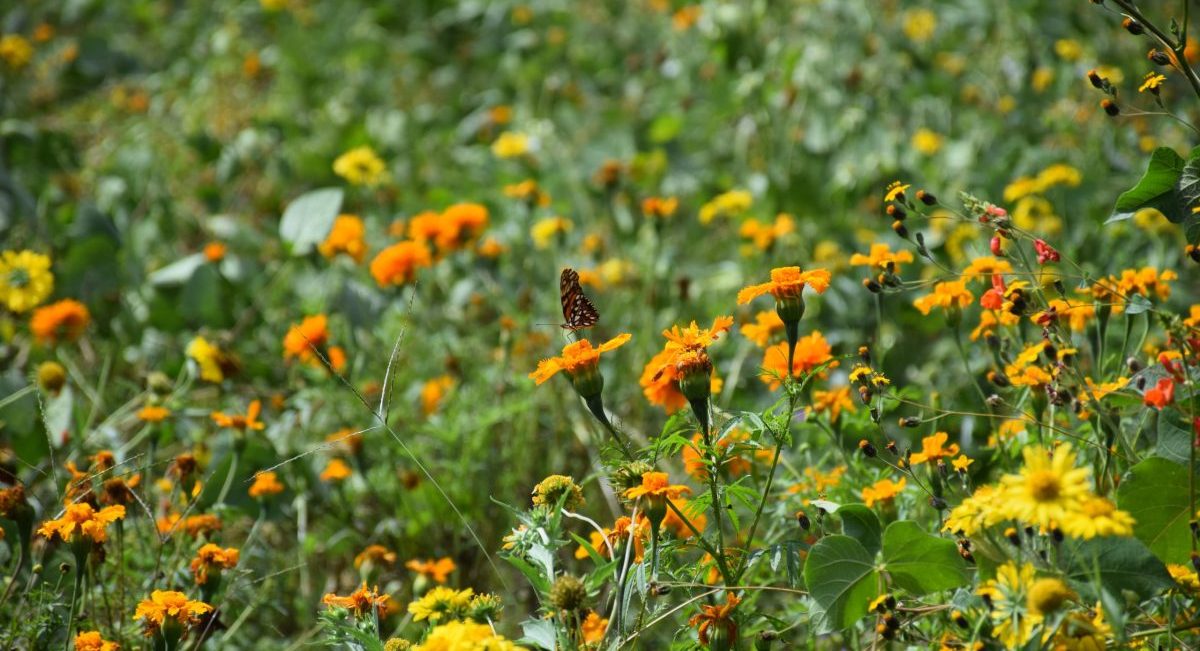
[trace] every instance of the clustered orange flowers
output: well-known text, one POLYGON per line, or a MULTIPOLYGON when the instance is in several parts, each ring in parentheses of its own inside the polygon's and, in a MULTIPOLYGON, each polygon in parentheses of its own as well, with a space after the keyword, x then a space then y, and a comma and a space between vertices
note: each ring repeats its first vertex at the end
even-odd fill
POLYGON ((346 363, 346 352, 339 346, 327 346, 330 338, 327 315, 318 314, 304 318, 301 322, 290 327, 283 340, 284 356, 285 360, 298 359, 302 362, 317 367, 323 367, 322 356, 332 369, 337 372, 344 371, 346 363))

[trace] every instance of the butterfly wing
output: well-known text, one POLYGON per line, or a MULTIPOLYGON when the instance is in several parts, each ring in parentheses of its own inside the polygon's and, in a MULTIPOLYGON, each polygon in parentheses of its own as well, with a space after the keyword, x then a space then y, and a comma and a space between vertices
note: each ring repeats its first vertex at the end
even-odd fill
POLYGON ((598 312, 590 300, 584 293, 579 282, 579 274, 574 270, 566 267, 560 277, 560 295, 564 321, 563 329, 576 330, 594 326, 599 320, 598 312))

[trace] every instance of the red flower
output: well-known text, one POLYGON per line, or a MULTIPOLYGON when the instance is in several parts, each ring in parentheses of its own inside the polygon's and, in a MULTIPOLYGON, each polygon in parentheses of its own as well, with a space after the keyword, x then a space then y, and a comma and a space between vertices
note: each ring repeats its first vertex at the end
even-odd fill
POLYGON ((1056 262, 1060 261, 1060 253, 1041 239, 1036 239, 1034 244, 1037 255, 1038 264, 1045 264, 1047 261, 1052 262, 1056 262))
POLYGON ((1173 379, 1164 377, 1159 379, 1154 388, 1145 391, 1144 396, 1144 404, 1160 409, 1169 405, 1173 402, 1174 398, 1175 383, 1173 379))

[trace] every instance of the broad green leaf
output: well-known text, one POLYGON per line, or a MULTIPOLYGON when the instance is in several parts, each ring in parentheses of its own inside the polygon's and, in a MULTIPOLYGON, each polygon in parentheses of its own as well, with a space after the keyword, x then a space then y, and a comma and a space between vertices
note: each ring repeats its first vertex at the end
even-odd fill
POLYGON ((850 537, 842 535, 832 535, 822 538, 810 551, 804 567, 805 583, 820 611, 815 617, 819 629, 826 632, 845 629, 867 614, 869 602, 879 595, 879 578, 874 566, 872 555, 857 541, 850 537))
POLYGON ((1185 210, 1176 220, 1170 213, 1165 215, 1172 221, 1177 223, 1182 221, 1191 214, 1191 207, 1197 205, 1197 201, 1200 201, 1200 151, 1194 149, 1186 162, 1179 181, 1178 188, 1180 199, 1185 210))
POLYGON ((883 528, 876 514, 864 505, 860 504, 848 504, 837 508, 837 515, 841 518, 843 533, 859 541, 873 558, 879 551, 881 546, 881 536, 883 528))
POLYGON ((1097 578, 1103 588, 1116 594, 1126 591, 1133 591, 1143 599, 1148 599, 1173 586, 1174 582, 1164 566, 1140 540, 1128 537, 1107 537, 1068 543, 1064 546, 1062 554, 1066 564, 1069 578, 1078 582, 1094 586, 1097 578))
POLYGON ((285 210, 280 223, 280 235, 284 241, 290 244, 293 255, 306 255, 328 236, 341 207, 343 199, 343 190, 336 188, 325 188, 305 193, 290 203, 285 210))
POLYGON ((883 535, 883 547, 884 567, 894 584, 912 594, 918 596, 959 587, 967 584, 969 580, 966 566, 953 541, 928 534, 913 521, 897 521, 888 526, 883 535))
POLYGON ((1153 309, 1153 303, 1143 295, 1139 294, 1133 294, 1126 303, 1125 311, 1127 315, 1133 315, 1140 314, 1149 310, 1153 309))
POLYGON ((1134 187, 1120 195, 1114 207, 1113 213, 1108 221, 1112 222, 1130 218, 1138 210, 1148 207, 1157 208, 1173 222, 1180 222, 1183 218, 1185 207, 1177 187, 1184 171, 1185 161, 1173 149, 1161 147, 1153 152, 1146 172, 1134 187))
POLYGON ((1161 411, 1157 417, 1157 438, 1155 451, 1158 456, 1186 466, 1190 458, 1190 450, 1195 437, 1191 424, 1176 409, 1170 408, 1161 411))
POLYGON ((1134 536, 1145 544, 1155 556, 1165 563, 1187 563, 1190 550, 1188 472, 1186 468, 1162 457, 1152 457, 1144 460, 1133 467, 1121 482, 1117 494, 1117 507, 1128 512, 1135 519, 1134 536))
POLYGON ((530 619, 522 622, 523 638, 517 641, 522 645, 533 646, 543 649, 553 649, 557 647, 555 630, 552 622, 544 619, 530 619))
POLYGON ((149 274, 147 278, 150 284, 157 287, 181 285, 189 280, 197 269, 207 261, 203 253, 196 253, 182 258, 149 274))

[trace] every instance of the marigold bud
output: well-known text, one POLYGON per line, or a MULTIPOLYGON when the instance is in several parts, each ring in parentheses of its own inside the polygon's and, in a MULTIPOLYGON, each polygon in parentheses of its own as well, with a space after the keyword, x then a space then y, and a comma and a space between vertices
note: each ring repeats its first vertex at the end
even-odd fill
POLYGON ((1170 64, 1170 57, 1165 53, 1157 49, 1152 49, 1147 53, 1147 58, 1156 65, 1164 66, 1170 64))
POLYGON ((47 361, 38 366, 37 371, 37 381, 39 386, 43 391, 52 395, 57 395, 65 385, 66 381, 66 371, 62 365, 53 361, 47 361))
POLYGON ((1140 35, 1144 33, 1145 29, 1141 23, 1129 17, 1125 17, 1122 22, 1122 26, 1131 34, 1136 35, 1140 35))
POLYGON ((578 578, 570 575, 563 575, 554 582, 550 592, 550 601, 558 611, 577 612, 584 609, 588 598, 586 587, 578 578))
POLYGON ((1116 103, 1107 98, 1101 101, 1101 106, 1105 113, 1111 117, 1119 116, 1120 110, 1116 103))

